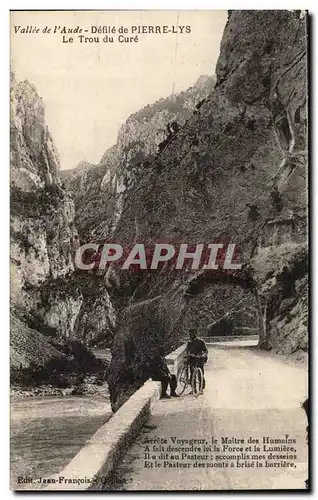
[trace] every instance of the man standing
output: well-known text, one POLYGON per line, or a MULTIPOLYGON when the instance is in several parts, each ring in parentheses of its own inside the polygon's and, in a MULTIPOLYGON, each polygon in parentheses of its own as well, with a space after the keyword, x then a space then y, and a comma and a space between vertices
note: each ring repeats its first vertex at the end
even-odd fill
POLYGON ((203 389, 205 388, 204 365, 208 359, 208 351, 205 342, 197 336, 196 330, 190 329, 189 333, 190 339, 187 344, 186 353, 187 357, 187 361, 190 367, 190 376, 192 379, 193 370, 195 366, 199 366, 201 368, 203 375, 203 389))

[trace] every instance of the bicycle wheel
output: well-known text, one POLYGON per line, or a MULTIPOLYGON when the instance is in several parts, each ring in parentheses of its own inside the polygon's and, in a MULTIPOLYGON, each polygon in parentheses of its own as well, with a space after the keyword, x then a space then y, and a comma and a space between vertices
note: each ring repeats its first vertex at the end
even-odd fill
POLYGON ((183 365, 179 367, 177 374, 177 384, 176 393, 180 396, 182 395, 184 391, 188 384, 188 367, 185 365, 183 365))
POLYGON ((198 397, 202 391, 203 387, 203 373, 200 367, 195 367, 193 373, 191 383, 192 390, 194 397, 198 397))

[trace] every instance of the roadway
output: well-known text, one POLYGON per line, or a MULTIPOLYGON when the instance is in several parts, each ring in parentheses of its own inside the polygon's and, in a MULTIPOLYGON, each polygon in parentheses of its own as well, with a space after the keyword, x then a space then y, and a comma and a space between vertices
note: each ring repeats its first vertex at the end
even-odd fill
POLYGON ((155 406, 153 415, 112 476, 105 489, 130 490, 224 490, 249 489, 304 489, 304 482, 308 476, 307 472, 306 415, 300 404, 307 398, 307 370, 305 365, 296 365, 250 347, 245 347, 241 346, 209 345, 209 361, 206 367, 207 386, 204 394, 197 399, 188 393, 180 397, 167 400, 160 400, 155 406), (263 436, 275 439, 283 439, 286 434, 291 438, 296 440, 296 453, 295 468, 274 468, 270 467, 250 468, 194 468, 182 469, 169 467, 153 468, 145 467, 145 440, 158 438, 169 439, 173 437, 180 439, 205 439, 207 443, 211 443, 213 438, 220 441, 222 437, 233 437, 246 440, 250 437, 262 441, 263 436))

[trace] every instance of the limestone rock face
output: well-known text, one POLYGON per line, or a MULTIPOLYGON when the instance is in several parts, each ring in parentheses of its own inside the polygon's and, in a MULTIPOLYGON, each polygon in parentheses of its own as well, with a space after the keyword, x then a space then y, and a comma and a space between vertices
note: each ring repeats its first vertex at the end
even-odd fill
POLYGON ((225 334, 247 327, 252 333, 258 332, 262 323, 265 332, 261 347, 288 354, 299 353, 307 350, 307 148, 307 33, 306 18, 301 11, 231 11, 222 39, 215 79, 204 77, 185 92, 162 99, 130 116, 119 132, 116 145, 106 151, 98 165, 84 164, 61 175, 75 203, 75 225, 72 201, 59 180, 57 156, 44 123, 44 107, 29 85, 13 92, 12 163, 13 200, 12 223, 13 287, 14 303, 19 310, 25 306, 37 320, 40 331, 58 331, 62 336, 75 335, 91 343, 109 344, 115 332, 109 376, 109 386, 113 410, 117 409, 148 376, 146 366, 152 354, 163 348, 166 353, 175 348, 191 327, 195 327, 202 336, 209 332, 225 334), (158 271, 118 271, 113 266, 107 274, 73 275, 72 249, 84 242, 112 240, 128 248, 137 242, 152 245, 156 242, 195 245, 199 243, 236 244, 241 262, 248 265, 258 294, 247 286, 245 278, 232 280, 220 273, 206 275, 201 271, 172 271, 168 266, 158 271), (76 224, 80 238, 76 238, 76 224))
POLYGON ((11 332, 10 345, 10 369, 21 368, 27 368, 31 363, 36 361, 40 364, 43 364, 53 358, 60 359, 65 359, 66 357, 59 349, 54 346, 46 336, 37 331, 30 328, 14 314, 12 314, 10 320, 10 328, 11 332))
MULTIPOLYGON (((84 298, 82 307, 77 317, 75 327, 76 331, 76 335, 79 340, 83 340, 91 346, 109 347, 113 339, 116 323, 116 312, 110 299, 109 294, 105 286, 105 281, 103 279, 98 283, 94 283, 94 295, 87 294, 84 298)), ((87 293, 87 288, 85 288, 84 294, 87 293)))
POLYGON ((36 187, 43 187, 54 183, 59 184, 58 172, 59 168, 59 158, 50 134, 44 120, 44 107, 42 99, 39 97, 34 86, 27 81, 17 84, 12 74, 11 97, 11 115, 10 119, 11 129, 11 181, 17 187, 29 192, 36 187))
POLYGON ((106 151, 98 165, 82 164, 72 170, 61 172, 62 179, 74 198, 76 210, 76 224, 82 241, 88 242, 92 239, 110 239, 113 235, 121 215, 125 195, 138 181, 145 173, 157 154, 159 145, 167 139, 167 124, 177 122, 179 126, 183 125, 190 116, 195 108, 208 94, 212 90, 215 83, 215 77, 201 76, 194 86, 179 94, 163 98, 131 115, 119 130, 117 144, 106 151))
POLYGON ((86 242, 99 235, 104 231, 105 235, 110 234, 112 229, 112 223, 116 209, 118 193, 118 184, 116 174, 116 170, 118 163, 118 153, 116 147, 111 147, 104 156, 103 161, 98 165, 94 165, 86 162, 71 170, 61 171, 61 178, 66 187, 72 195, 74 201, 76 213, 75 222, 78 229, 81 241, 86 242))
MULTIPOLYGON (((12 304, 22 311, 28 311, 38 302, 41 284, 47 281, 67 276, 74 271, 73 255, 77 245, 77 234, 74 224, 74 207, 71 197, 61 188, 59 176, 59 157, 45 122, 43 102, 32 85, 27 81, 17 84, 13 76, 11 90, 11 251, 12 291, 12 304)), ((60 330, 64 329, 62 318, 60 330)))
MULTIPOLYGON (((181 126, 191 115, 196 106, 213 88, 215 81, 214 77, 202 76, 194 86, 179 94, 162 99, 130 116, 119 132, 116 145, 106 151, 103 156, 99 165, 93 165, 83 161, 76 169, 61 172, 62 181, 72 195, 75 205, 75 222, 82 243, 94 241, 108 241, 112 239, 121 216, 125 198, 138 182, 139 178, 157 155, 159 144, 164 142, 167 138, 167 124, 176 122, 181 126)), ((111 281, 120 282, 120 275, 110 278, 108 274, 105 281, 97 279, 96 290, 100 290, 98 294, 93 293, 85 297, 75 326, 78 338, 88 338, 92 344, 96 342, 109 344, 113 336, 116 323, 116 315, 105 286, 111 281)), ((89 279, 83 287, 91 288, 89 279)), ((139 228, 134 224, 135 230, 139 228)))
POLYGON ((308 333, 308 279, 307 276, 296 281, 297 298, 283 299, 278 310, 271 321, 270 328, 270 346, 274 348, 276 352, 284 354, 292 354, 296 353, 300 355, 308 350, 308 341, 307 337, 308 333))
MULTIPOLYGON (((56 349, 51 343, 52 339, 64 340, 78 337, 75 323, 83 302, 82 292, 74 277, 74 256, 79 244, 78 234, 74 222, 75 212, 74 203, 69 193, 62 187, 59 174, 59 157, 45 122, 44 106, 33 85, 26 81, 18 84, 12 75, 11 88, 11 251, 11 305, 14 321, 11 337, 11 352, 13 364, 24 366, 32 361, 41 363, 41 358, 38 354, 43 347, 43 362, 50 356, 49 348, 51 344, 51 357, 56 356, 56 349), (29 335, 31 344, 39 343, 36 349, 24 349, 29 335), (25 350, 25 359, 21 359, 25 350)), ((83 334, 82 341, 87 341, 83 334)))
MULTIPOLYGON (((252 266, 254 278, 260 290, 263 306, 274 294, 272 280, 280 280, 274 275, 285 266, 291 269, 292 279, 298 291, 290 310, 290 319, 282 324, 278 318, 279 311, 268 305, 266 346, 282 352, 308 348, 306 327, 301 318, 306 316, 306 294, 307 198, 307 75, 306 18, 298 11, 232 11, 224 31, 217 68, 217 80, 215 88, 142 173, 127 191, 115 233, 116 241, 126 244, 136 241, 148 242, 161 241, 190 244, 219 242, 237 244, 241 261, 252 266)), ((124 278, 131 284, 133 295, 127 302, 127 310, 114 342, 110 391, 115 402, 121 387, 127 386, 129 380, 138 385, 137 379, 147 361, 149 345, 162 344, 168 350, 175 344, 176 338, 190 326, 197 327, 202 335, 202 324, 196 315, 191 314, 191 300, 186 299, 185 314, 169 314, 184 302, 189 274, 144 272, 124 278), (137 317, 141 328, 135 327, 136 318, 129 320, 129 312, 139 301, 142 307, 137 317), (139 352, 127 350, 132 334, 139 352), (152 308, 156 296, 158 301, 155 313, 152 308), (166 326, 166 317, 175 319, 166 326), (131 376, 127 366, 133 367, 131 376)), ((238 301, 254 315, 254 324, 257 328, 257 305, 253 297, 239 287, 232 287, 232 294, 212 281, 201 293, 201 309, 208 309, 212 298, 216 321, 221 318, 220 307, 238 301)), ((126 129, 130 146, 131 127, 128 120, 126 129)), ((279 305, 287 298, 280 294, 279 305)), ((146 153, 152 153, 151 146, 146 153)))

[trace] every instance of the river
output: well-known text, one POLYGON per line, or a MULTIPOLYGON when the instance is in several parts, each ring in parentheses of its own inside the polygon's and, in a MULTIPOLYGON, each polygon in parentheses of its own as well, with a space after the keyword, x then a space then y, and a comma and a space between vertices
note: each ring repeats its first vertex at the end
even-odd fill
POLYGON ((11 423, 10 433, 11 449, 11 490, 18 486, 27 489, 29 484, 18 484, 18 477, 31 477, 36 480, 39 476, 48 477, 56 473, 64 467, 82 447, 85 443, 96 431, 102 425, 108 421, 112 414, 108 398, 101 395, 89 395, 91 396, 39 397, 25 397, 15 396, 11 398, 11 413, 10 417, 11 423))

